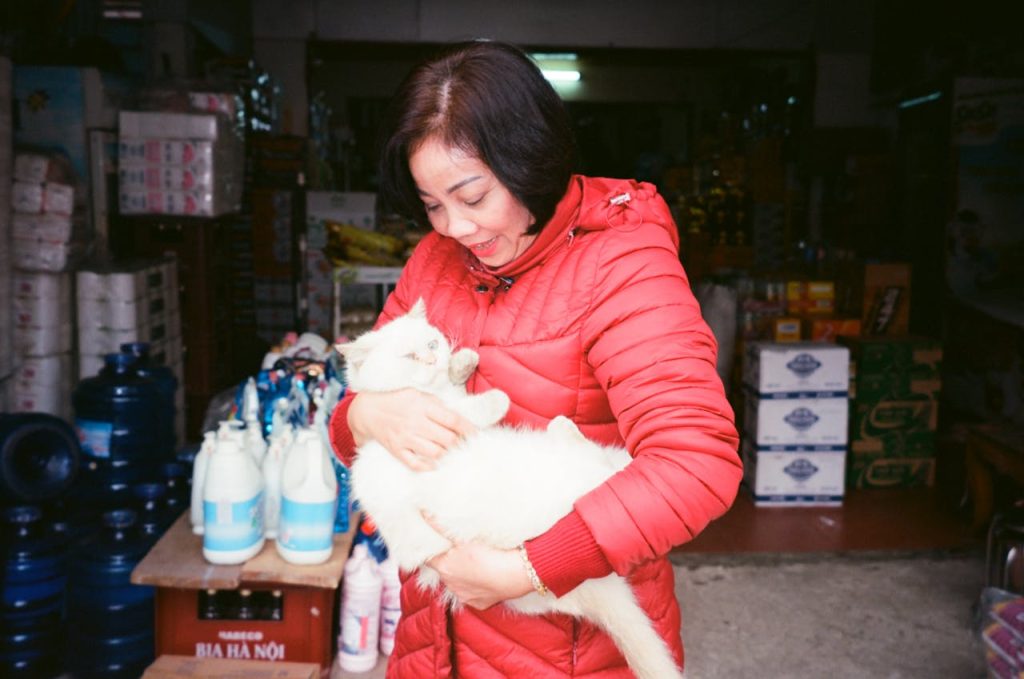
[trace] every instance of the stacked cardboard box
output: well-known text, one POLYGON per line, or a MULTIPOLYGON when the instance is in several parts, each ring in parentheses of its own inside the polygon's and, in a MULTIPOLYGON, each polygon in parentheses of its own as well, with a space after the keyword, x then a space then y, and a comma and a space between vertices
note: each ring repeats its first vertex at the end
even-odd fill
POLYGON ((755 343, 748 345, 744 358, 743 378, 745 394, 742 455, 745 469, 745 483, 754 494, 755 504, 768 506, 809 505, 835 506, 841 504, 844 493, 848 419, 849 352, 846 347, 822 343, 755 343))
POLYGON ((935 434, 937 423, 942 348, 938 341, 919 337, 863 337, 842 338, 841 342, 850 348, 855 368, 851 401, 849 483, 852 487, 897 487, 930 485, 934 482, 935 464, 935 434))

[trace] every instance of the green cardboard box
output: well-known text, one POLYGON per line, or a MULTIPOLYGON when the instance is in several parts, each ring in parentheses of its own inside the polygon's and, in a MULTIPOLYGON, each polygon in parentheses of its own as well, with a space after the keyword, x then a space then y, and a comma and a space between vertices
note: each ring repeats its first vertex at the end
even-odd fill
POLYGON ((911 373, 916 379, 938 378, 942 359, 942 345, 938 340, 916 336, 886 337, 859 336, 838 338, 839 343, 849 347, 852 361, 856 364, 857 375, 867 375, 890 374, 897 372, 911 373))
POLYGON ((934 482, 936 461, 934 457, 879 457, 869 454, 855 454, 851 452, 848 457, 847 488, 887 488, 932 486, 934 482))

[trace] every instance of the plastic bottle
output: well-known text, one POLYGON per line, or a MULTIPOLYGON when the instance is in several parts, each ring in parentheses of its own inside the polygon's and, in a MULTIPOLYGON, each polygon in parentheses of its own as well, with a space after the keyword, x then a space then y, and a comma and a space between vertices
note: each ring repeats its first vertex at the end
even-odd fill
POLYGON ((292 436, 288 428, 282 428, 271 433, 271 438, 261 469, 265 483, 264 508, 265 536, 270 539, 276 539, 278 535, 282 491, 281 490, 281 478, 283 466, 289 449, 292 443, 292 436))
POLYGON ((216 447, 216 432, 206 432, 200 449, 194 460, 190 497, 190 520, 194 534, 202 535, 204 531, 203 510, 203 492, 209 459, 216 447))
POLYGON ((162 421, 160 414, 163 398, 154 379, 137 375, 133 370, 134 357, 121 353, 111 353, 104 356, 104 367, 97 376, 86 378, 79 382, 72 394, 75 417, 75 429, 85 456, 105 460, 130 462, 134 464, 150 464, 154 467, 160 456, 160 438, 162 421))
POLYGON ((385 655, 390 655, 394 649, 395 633, 401 615, 400 596, 401 582, 399 576, 399 570, 395 561, 389 558, 378 565, 382 581, 380 632, 379 644, 381 653, 385 655))
POLYGON ((338 662, 341 670, 348 672, 365 672, 374 668, 379 657, 378 638, 380 626, 381 598, 383 583, 376 561, 370 554, 364 542, 355 545, 352 554, 346 563, 344 570, 342 601, 340 616, 340 633, 338 641, 338 662))
POLYGON ((77 437, 68 424, 55 416, 39 413, 22 413, 18 414, 0 414, 0 491, 1 503, 40 503, 53 500, 72 486, 79 470, 81 451, 77 437))
POLYGON ((175 431, 175 396, 178 386, 178 381, 172 369, 165 365, 158 364, 150 355, 150 345, 146 342, 130 342, 119 345, 121 352, 134 358, 132 367, 136 375, 154 380, 161 397, 161 406, 159 411, 160 425, 160 449, 167 459, 171 459, 176 448, 175 431))
POLYGON ((242 413, 245 426, 243 431, 246 450, 252 455, 258 467, 262 465, 263 459, 267 451, 267 443, 263 436, 259 407, 259 398, 255 380, 251 376, 247 381, 243 391, 242 413))
POLYGON ((231 437, 217 441, 215 452, 209 458, 203 486, 203 555, 206 560, 215 564, 240 564, 257 554, 263 548, 263 483, 261 475, 252 458, 231 437))
POLYGON ((293 564, 318 564, 329 560, 332 550, 337 497, 337 481, 322 439, 317 431, 303 429, 296 433, 296 438, 285 459, 281 474, 281 508, 276 548, 283 559, 293 564))
POLYGON ((0 677, 48 677, 58 675, 63 659, 63 616, 67 571, 67 541, 46 531, 41 510, 38 506, 25 505, 6 508, 0 515, 0 677))
POLYGON ((125 679, 139 677, 154 658, 154 587, 131 584, 130 575, 152 544, 137 532, 137 514, 131 510, 118 510, 104 513, 102 530, 81 543, 75 551, 69 571, 68 592, 68 648, 67 659, 71 676, 125 679))

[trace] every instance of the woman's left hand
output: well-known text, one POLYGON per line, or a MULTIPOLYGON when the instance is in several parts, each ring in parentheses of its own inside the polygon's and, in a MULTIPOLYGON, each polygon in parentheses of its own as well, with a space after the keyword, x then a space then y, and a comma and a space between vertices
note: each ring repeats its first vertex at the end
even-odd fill
POLYGON ((448 551, 429 560, 427 564, 438 572, 444 584, 460 603, 478 609, 485 609, 503 601, 520 597, 534 590, 518 553, 514 550, 497 549, 477 542, 459 542, 450 538, 434 519, 425 515, 427 522, 439 533, 447 538, 454 545, 448 551))

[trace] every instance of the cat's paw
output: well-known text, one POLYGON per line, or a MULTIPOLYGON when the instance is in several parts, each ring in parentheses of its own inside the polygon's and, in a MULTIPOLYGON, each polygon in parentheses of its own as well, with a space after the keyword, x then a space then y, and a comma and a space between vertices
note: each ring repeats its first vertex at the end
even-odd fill
POLYGON ((460 349, 451 356, 448 372, 450 382, 455 385, 464 385, 477 367, 479 362, 479 356, 476 351, 469 349, 460 349))
POLYGON ((507 413, 510 406, 510 399, 506 393, 497 389, 492 389, 482 393, 478 397, 480 406, 479 419, 485 424, 482 426, 490 426, 499 422, 504 418, 507 413))
POLYGON ((547 431, 553 435, 566 438, 572 440, 585 441, 586 439, 575 423, 570 419, 564 416, 559 415, 550 421, 547 427, 547 431))

